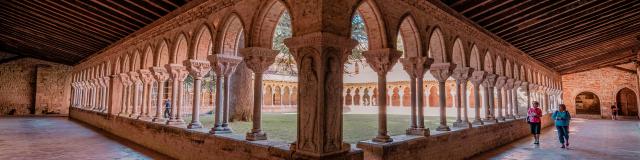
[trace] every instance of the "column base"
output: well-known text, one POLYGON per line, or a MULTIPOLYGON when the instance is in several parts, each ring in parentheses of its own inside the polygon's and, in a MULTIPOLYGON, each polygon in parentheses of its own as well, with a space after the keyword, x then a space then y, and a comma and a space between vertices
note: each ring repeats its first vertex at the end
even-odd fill
POLYGON ((224 128, 223 128, 220 126, 215 126, 215 127, 211 129, 209 133, 212 134, 228 134, 232 132, 229 131, 225 131, 224 128))
POLYGON ((441 125, 435 129, 437 130, 435 131, 450 131, 451 130, 449 126, 445 125, 441 125))
POLYGON ((147 115, 146 115, 141 115, 137 117, 138 120, 149 121, 153 119, 149 116, 147 115))
POLYGON ((128 116, 132 118, 136 118, 140 115, 137 113, 132 113, 128 116))
POLYGON ((475 120, 470 124, 475 125, 484 125, 484 122, 481 120, 477 119, 475 120))
POLYGON ((164 121, 166 120, 161 117, 154 117, 152 120, 152 122, 161 122, 159 123, 166 122, 164 121))
POLYGON ((261 131, 256 131, 258 132, 248 132, 246 135, 246 140, 250 141, 267 140, 267 135, 266 133, 261 131))
POLYGON ((379 142, 384 143, 391 142, 394 140, 388 135, 379 135, 371 140, 374 142, 379 142))
POLYGON ((184 123, 184 121, 177 119, 172 119, 168 120, 166 124, 169 125, 183 125, 184 123))
POLYGON ((186 127, 189 129, 198 129, 203 127, 201 123, 202 122, 197 121, 196 122, 192 122, 186 127))
POLYGON ((461 121, 459 122, 455 122, 453 123, 453 127, 460 128, 471 128, 472 126, 472 124, 467 121, 461 121))
POLYGON ((500 121, 505 121, 506 120, 505 117, 498 117, 497 120, 500 121))
POLYGON ((409 135, 425 136, 429 136, 430 134, 430 130, 427 128, 410 128, 406 130, 406 134, 409 135))
POLYGON ((486 119, 481 120, 486 124, 489 123, 498 123, 498 120, 494 118, 488 118, 486 119))

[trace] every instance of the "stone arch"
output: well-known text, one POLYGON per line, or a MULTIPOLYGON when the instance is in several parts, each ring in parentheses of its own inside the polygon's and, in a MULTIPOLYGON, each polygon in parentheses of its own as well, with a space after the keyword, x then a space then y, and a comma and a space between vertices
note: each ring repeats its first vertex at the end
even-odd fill
POLYGON ((347 88, 346 90, 345 99, 345 105, 353 105, 353 96, 351 94, 351 88, 347 88))
POLYGON ((638 90, 634 89, 629 85, 622 85, 615 89, 614 95, 612 96, 616 98, 616 104, 619 108, 619 115, 626 116, 638 116, 639 108, 640 110, 638 103, 639 102, 638 98, 638 90), (625 96, 621 96, 621 93, 627 95, 625 96))
POLYGON ((213 33, 212 30, 214 29, 207 24, 203 24, 199 26, 195 32, 195 36, 193 36, 193 43, 192 48, 193 47, 192 51, 189 55, 189 59, 202 60, 207 60, 207 56, 212 54, 213 48, 213 33))
POLYGON ((471 84, 468 88, 468 95, 469 93, 468 102, 468 107, 471 108, 475 108, 475 97, 474 97, 476 93, 475 92, 474 86, 472 85, 471 84))
POLYGON ((110 75, 116 75, 114 74, 120 73, 121 68, 120 61, 121 61, 120 57, 116 57, 112 59, 111 66, 112 69, 111 70, 110 75))
POLYGON ((158 46, 156 50, 155 57, 154 66, 156 67, 160 67, 170 63, 170 58, 169 47, 166 40, 162 39, 164 40, 160 40, 158 46))
POLYGON ((221 33, 218 39, 219 44, 219 48, 220 54, 239 56, 238 50, 244 46, 246 40, 244 35, 246 30, 244 28, 244 23, 239 15, 235 13, 230 13, 227 17, 223 24, 224 24, 223 29, 222 27, 221 33))
POLYGON ((292 98, 291 102, 292 100, 292 105, 297 105, 297 97, 298 99, 297 94, 298 96, 297 91, 297 87, 293 87, 292 92, 292 98))
POLYGON ((284 92, 282 96, 282 104, 285 105, 290 105, 290 90, 288 86, 284 86, 283 92, 284 92))
POLYGON ((494 59, 492 55, 489 51, 487 51, 484 58, 484 65, 483 70, 489 73, 496 73, 494 72, 494 68, 493 59, 494 59))
POLYGON ((287 4, 279 0, 266 0, 259 14, 255 19, 255 27, 252 33, 252 46, 267 48, 272 48, 273 35, 279 20, 283 13, 289 11, 287 4))
POLYGON ((411 96, 410 87, 404 87, 402 93, 403 93, 402 98, 402 106, 411 106, 411 96))
POLYGON ((452 107, 453 107, 454 103, 454 97, 450 94, 453 92, 453 88, 454 88, 456 87, 452 87, 450 84, 446 84, 448 85, 445 85, 445 92, 446 96, 445 101, 446 99, 445 104, 445 106, 449 108, 452 107))
MULTIPOLYGON (((385 33, 386 29, 384 25, 384 20, 382 19, 382 15, 379 10, 376 4, 373 0, 364 0, 359 3, 356 11, 362 16, 366 27, 368 39, 368 45, 369 50, 372 50, 386 48, 388 47, 387 38, 385 33)), ((355 13, 351 16, 355 15, 355 13)))
POLYGON ((147 45, 147 46, 144 50, 143 58, 142 69, 148 69, 154 65, 154 58, 153 47, 152 49, 151 45, 147 45))
POLYGON ((273 99, 273 104, 276 105, 282 105, 282 90, 280 86, 275 86, 274 90, 273 99))
POLYGON ((469 66, 466 63, 465 53, 462 41, 458 38, 455 39, 452 52, 452 60, 455 65, 456 63, 456 68, 465 67, 469 66))
POLYGON ((129 54, 130 58, 130 70, 128 71, 132 72, 137 71, 139 68, 140 70, 140 55, 138 51, 136 49, 129 54))
POLYGON ((268 85, 266 86, 265 87, 264 93, 263 98, 264 96, 263 103, 265 105, 273 105, 273 98, 272 94, 273 96, 272 87, 269 85, 268 85))
POLYGON ((362 100, 363 98, 363 104, 364 106, 368 106, 371 105, 372 100, 370 95, 369 97, 369 95, 370 89, 368 88, 364 88, 364 94, 362 100))
POLYGON ((521 65, 519 66, 520 68, 520 77, 519 77, 521 81, 527 81, 527 77, 526 70, 524 66, 525 65, 521 65))
POLYGON ((435 63, 446 63, 447 61, 444 38, 442 33, 439 28, 435 27, 431 33, 429 41, 429 57, 433 58, 435 63))
POLYGON ((511 62, 509 59, 505 59, 505 70, 504 68, 505 73, 504 76, 511 78, 513 78, 512 72, 513 73, 511 62))
POLYGON ((189 45, 187 35, 186 33, 180 33, 176 38, 175 43, 173 48, 173 52, 171 54, 170 63, 173 64, 182 64, 186 59, 187 61, 189 51, 188 50, 189 45))
POLYGON ((495 63, 495 72, 496 74, 501 76, 505 76, 504 67, 504 65, 502 57, 499 55, 497 55, 495 63))
POLYGON ((521 80, 519 74, 520 74, 518 64, 514 62, 513 65, 513 69, 512 67, 513 71, 513 78, 516 80, 521 80))
POLYGON ((474 44, 472 47, 470 56, 469 61, 470 67, 475 69, 477 71, 481 71, 483 67, 482 65, 482 61, 478 47, 474 44))
POLYGON ((590 114, 601 115, 601 105, 599 97, 595 92, 587 91, 581 91, 583 92, 578 92, 578 94, 574 95, 576 114, 590 114))
POLYGON ((120 58, 124 60, 121 61, 120 73, 125 73, 129 71, 129 55, 125 54, 120 58))
POLYGON ((402 39, 403 46, 404 48, 403 55, 406 55, 406 57, 419 57, 423 56, 422 49, 422 43, 421 43, 419 30, 414 19, 411 15, 407 14, 408 15, 405 15, 399 26, 399 34, 401 35, 402 39))
POLYGON ((400 92, 400 88, 398 87, 393 87, 392 91, 391 100, 391 106, 401 106, 400 99, 401 98, 399 94, 400 92))
POLYGON ((360 103, 361 100, 360 95, 361 97, 360 92, 360 88, 356 88, 354 91, 353 98, 353 105, 357 105, 355 106, 361 105, 361 101, 360 103))
POLYGON ((439 103, 438 90, 437 86, 433 86, 429 87, 429 93, 430 93, 428 98, 429 102, 428 106, 431 107, 436 107, 440 106, 437 104, 439 103))

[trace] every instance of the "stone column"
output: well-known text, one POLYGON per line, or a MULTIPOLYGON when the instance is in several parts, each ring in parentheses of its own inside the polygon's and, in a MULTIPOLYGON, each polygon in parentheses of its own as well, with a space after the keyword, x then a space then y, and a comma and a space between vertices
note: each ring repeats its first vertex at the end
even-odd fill
POLYGON ((452 76, 456 81, 456 89, 455 104, 457 113, 457 117, 456 122, 453 123, 453 127, 464 128, 471 128, 471 123, 469 123, 467 118, 466 97, 466 92, 467 86, 466 88, 467 81, 470 76, 471 73, 473 73, 473 68, 465 67, 457 67, 453 72, 452 76), (464 105, 464 118, 465 120, 463 121, 461 113, 462 112, 462 108, 464 105))
POLYGON ((170 117, 167 121, 167 125, 180 125, 184 124, 184 122, 181 117, 180 113, 181 105, 180 101, 182 94, 180 90, 182 89, 184 79, 187 77, 188 73, 183 65, 179 64, 168 64, 165 66, 169 73, 171 78, 173 82, 172 90, 171 107, 170 117))
POLYGON ((503 115, 503 99, 502 90, 506 82, 507 78, 508 77, 503 76, 499 76, 496 81, 495 90, 496 90, 497 106, 497 112, 494 107, 493 109, 492 107, 492 114, 494 117, 496 112, 498 113, 497 118, 497 120, 501 121, 505 121, 505 117, 503 115))
POLYGON ((202 103, 201 99, 202 95, 202 80, 206 75, 209 71, 211 69, 209 61, 195 60, 189 60, 184 62, 187 67, 190 73, 194 79, 194 94, 192 110, 192 119, 191 123, 186 128, 193 129, 202 128, 202 125, 199 119, 199 110, 202 103))
POLYGON ((122 87, 121 102, 120 113, 119 111, 118 116, 124 116, 128 115, 128 103, 129 101, 128 94, 130 90, 129 87, 130 84, 129 75, 125 73, 120 73, 120 75, 119 77, 122 83, 122 87))
POLYGON ((512 93, 511 91, 514 85, 515 80, 511 78, 508 78, 505 84, 504 88, 504 92, 506 95, 506 101, 505 99, 506 105, 505 104, 506 108, 505 113, 507 119, 513 119, 513 116, 511 111, 513 110, 514 106, 512 99, 512 93))
POLYGON ((267 134, 261 130, 261 112, 262 104, 263 72, 267 70, 275 61, 278 51, 266 48, 254 47, 240 49, 240 53, 245 61, 247 67, 254 72, 254 102, 253 115, 252 119, 253 121, 252 130, 246 134, 246 139, 251 141, 262 140, 267 140, 267 134))
POLYGON ((140 115, 136 118, 147 121, 151 120, 151 116, 149 115, 151 102, 152 97, 151 96, 151 92, 152 84, 154 80, 154 78, 150 70, 146 69, 141 69, 140 71, 139 69, 140 78, 142 82, 143 86, 142 102, 142 106, 140 109, 140 115))
POLYGON ((134 90, 132 92, 133 97, 133 101, 131 104, 131 114, 128 116, 132 118, 137 118, 139 114, 138 111, 140 106, 138 105, 140 104, 139 95, 139 85, 141 82, 139 75, 139 73, 135 72, 129 72, 129 74, 132 84, 131 83, 132 87, 130 87, 134 90))
POLYGON ((470 80, 474 87, 474 104, 475 116, 474 120, 471 124, 478 125, 482 125, 485 123, 481 120, 481 116, 480 111, 482 107, 480 106, 482 105, 480 102, 481 98, 480 93, 481 83, 484 82, 485 76, 485 72, 483 71, 473 71, 470 80))
POLYGON ((484 102, 486 106, 485 107, 485 116, 484 123, 488 122, 497 123, 497 119, 495 119, 494 114, 495 110, 494 107, 494 87, 498 78, 496 74, 490 73, 489 72, 486 76, 484 82, 483 80, 483 85, 485 89, 485 100, 484 102))
MULTIPOLYGON (((314 157, 318 159, 347 153, 350 149, 350 145, 343 142, 342 133, 342 116, 343 108, 341 95, 343 88, 343 79, 344 65, 352 49, 357 45, 356 41, 347 36, 336 35, 328 32, 312 32, 302 35, 297 35, 284 41, 289 48, 296 62, 299 73, 298 77, 298 106, 306 106, 298 108, 298 128, 297 141, 290 146, 296 155, 302 157, 314 157)), ((379 94, 379 98, 383 99, 384 94, 379 94)))
POLYGON ((123 86, 120 78, 118 74, 115 74, 108 77, 109 84, 108 91, 109 97, 108 95, 107 109, 106 111, 109 116, 114 115, 116 110, 115 109, 117 105, 118 107, 116 108, 122 108, 121 103, 122 100, 120 94, 121 94, 123 89, 122 86, 123 86))
POLYGON ((433 61, 432 59, 425 57, 408 57, 400 59, 404 69, 410 76, 411 100, 411 121, 409 129, 407 129, 406 134, 409 135, 418 135, 429 136, 429 129, 424 127, 423 98, 423 77, 425 72, 426 72, 433 61))
POLYGON ((98 85, 96 80, 94 79, 93 79, 89 81, 90 83, 90 93, 89 100, 90 105, 88 109, 91 110, 95 110, 96 106, 96 91, 97 85, 98 85))
MULTIPOLYGON (((230 111, 229 107, 230 93, 231 85, 230 77, 235 71, 238 64, 242 62, 241 56, 240 58, 236 56, 237 60, 231 61, 232 60, 226 61, 224 73, 224 102, 222 127, 226 130, 231 132, 232 129, 230 128, 228 123, 229 121, 229 111, 230 111)), ((282 93, 280 93, 280 104, 281 106, 283 102, 282 93)), ((281 89, 281 92, 283 92, 283 89, 281 89)))
POLYGON ((242 61, 242 58, 237 56, 232 55, 220 54, 217 54, 208 56, 209 61, 213 70, 216 74, 216 101, 215 120, 215 124, 210 133, 215 134, 223 134, 232 133, 231 128, 228 127, 228 104, 229 95, 228 94, 229 85, 229 81, 228 77, 235 71, 235 67, 242 61), (225 75, 228 73, 230 75, 225 75), (225 80, 223 84, 223 79, 225 80))
MULTIPOLYGON (((387 91, 386 82, 386 75, 393 67, 397 62, 401 55, 397 50, 388 48, 383 49, 365 51, 363 54, 367 62, 371 67, 377 74, 378 78, 378 89, 380 95, 386 95, 387 91)), ((380 97, 378 100, 379 107, 378 120, 378 135, 372 141, 379 142, 390 142, 394 140, 388 135, 387 124, 387 101, 386 96, 384 98, 380 97)))
POLYGON ((162 109, 165 107, 163 98, 164 96, 164 90, 165 82, 169 79, 169 75, 164 67, 152 67, 151 70, 155 79, 156 84, 157 82, 158 92, 156 98, 157 103, 156 104, 156 114, 152 120, 152 122, 163 122, 165 121, 163 117, 164 113, 162 109))
POLYGON ((446 122, 446 100, 445 83, 448 78, 452 73, 454 68, 455 68, 455 64, 445 63, 434 63, 436 64, 431 65, 430 70, 431 73, 438 82, 439 86, 439 93, 440 115, 440 124, 438 128, 435 129, 438 131, 450 131, 450 129, 446 122))

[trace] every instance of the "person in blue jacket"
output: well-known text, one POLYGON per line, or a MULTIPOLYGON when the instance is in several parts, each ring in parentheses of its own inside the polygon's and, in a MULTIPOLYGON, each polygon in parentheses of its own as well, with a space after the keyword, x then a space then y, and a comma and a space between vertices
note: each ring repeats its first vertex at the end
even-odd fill
POLYGON ((556 128, 558 132, 558 134, 559 140, 561 144, 561 148, 565 148, 569 146, 569 126, 571 118, 570 113, 566 110, 566 106, 564 104, 560 104, 558 110, 553 113, 552 115, 552 119, 554 119, 556 128))

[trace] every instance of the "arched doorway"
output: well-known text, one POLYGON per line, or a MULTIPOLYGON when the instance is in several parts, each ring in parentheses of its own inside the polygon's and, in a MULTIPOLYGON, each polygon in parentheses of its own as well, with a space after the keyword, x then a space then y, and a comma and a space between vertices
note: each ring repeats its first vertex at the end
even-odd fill
POLYGON ((575 100, 576 114, 581 114, 600 115, 600 102, 598 96, 591 92, 582 92, 576 96, 575 100))
POLYGON ((622 88, 616 95, 616 104, 619 108, 618 113, 618 115, 625 116, 637 116, 638 114, 638 109, 636 97, 635 93, 630 89, 628 88, 622 88))

